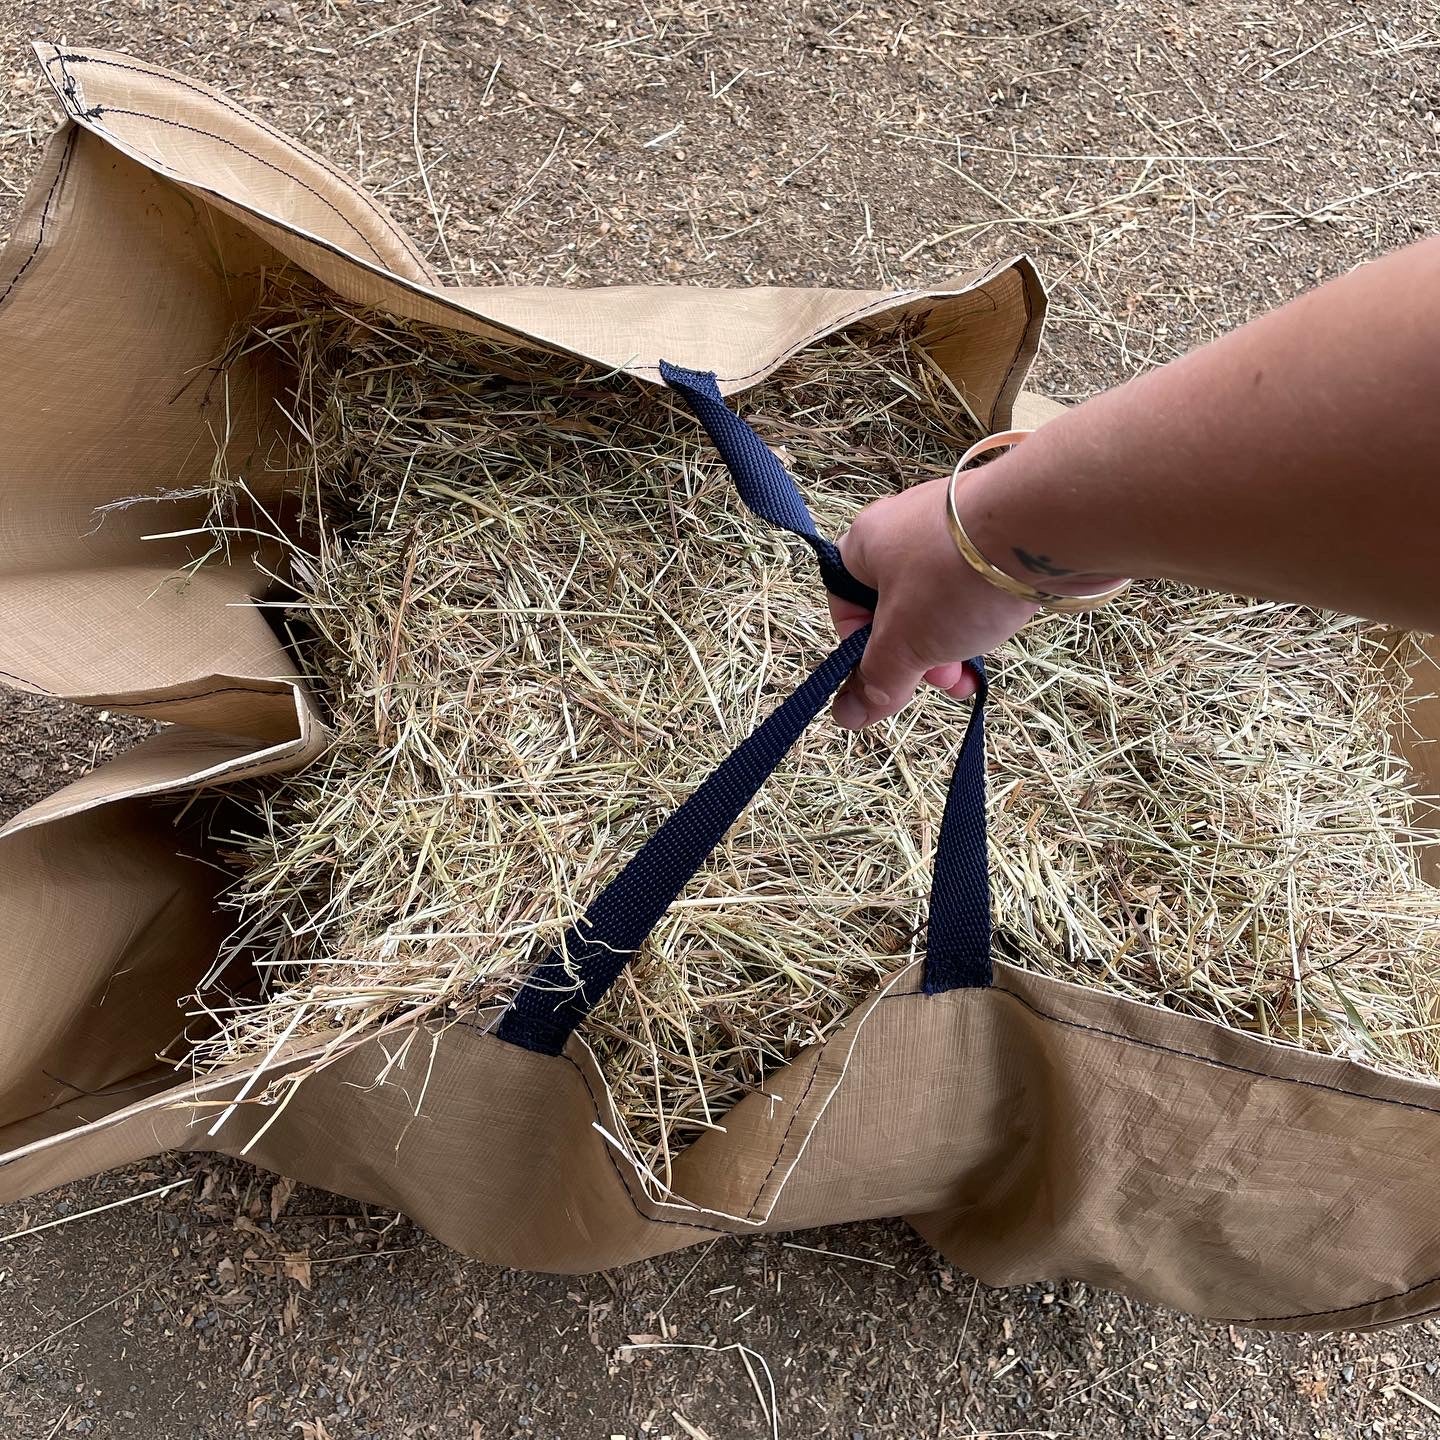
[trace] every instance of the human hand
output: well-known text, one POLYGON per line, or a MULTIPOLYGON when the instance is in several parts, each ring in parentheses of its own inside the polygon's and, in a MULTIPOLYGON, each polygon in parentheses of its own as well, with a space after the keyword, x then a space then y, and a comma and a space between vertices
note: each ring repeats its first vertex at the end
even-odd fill
POLYGON ((898 712, 912 699, 922 679, 958 698, 968 698, 977 688, 977 676, 963 662, 991 650, 1025 626, 1039 607, 1008 594, 983 579, 960 555, 945 527, 946 478, 938 478, 874 502, 862 510, 840 542, 841 557, 852 575, 878 592, 880 602, 874 615, 857 604, 831 596, 829 609, 841 639, 870 622, 874 628, 859 667, 836 697, 832 716, 841 727, 856 730, 898 712))

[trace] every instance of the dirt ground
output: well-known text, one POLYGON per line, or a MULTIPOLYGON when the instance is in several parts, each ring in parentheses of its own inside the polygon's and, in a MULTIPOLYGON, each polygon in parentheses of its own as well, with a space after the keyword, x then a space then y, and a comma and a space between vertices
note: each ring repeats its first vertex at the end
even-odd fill
MULTIPOLYGON (((364 178, 459 283, 665 281, 877 284, 941 278, 1020 248, 1035 254, 1054 292, 1038 385, 1075 399, 1170 357, 1351 264, 1435 229, 1440 213, 1440 9, 1417 3, 1046 3, 984 4, 642 0, 640 4, 353 0, 0 0, 0 234, 8 225, 53 113, 25 53, 30 36, 130 50, 218 85, 364 178)), ((582 1280, 518 1275, 462 1261, 398 1218, 277 1181, 243 1165, 179 1158, 103 1177, 0 1213, 0 1419, 14 1440, 75 1434, 167 1440, 247 1435, 324 1440, 511 1437, 904 1437, 1440 1437, 1440 1328, 1312 1339, 1237 1333, 1063 1283, 992 1292, 946 1265, 897 1223, 734 1241, 582 1280)), ((0 811, 15 811, 130 742, 134 724, 0 693, 0 811)))

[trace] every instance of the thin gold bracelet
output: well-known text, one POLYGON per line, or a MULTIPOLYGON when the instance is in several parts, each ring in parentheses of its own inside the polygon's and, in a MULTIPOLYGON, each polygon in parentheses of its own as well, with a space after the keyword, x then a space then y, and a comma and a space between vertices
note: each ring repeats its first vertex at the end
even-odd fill
POLYGON ((1033 432, 1028 430, 1013 430, 993 435, 971 446, 959 460, 948 484, 946 505, 948 529, 956 548, 968 564, 990 584, 1010 595, 1037 605, 1049 612, 1067 614, 1085 612, 1110 603, 1126 591, 1132 583, 1128 578, 1102 591, 1088 594, 1059 595, 1043 591, 1013 577, 991 563, 968 536, 960 520, 956 504, 956 487, 961 474, 973 460, 993 450, 1013 446, 1033 432))

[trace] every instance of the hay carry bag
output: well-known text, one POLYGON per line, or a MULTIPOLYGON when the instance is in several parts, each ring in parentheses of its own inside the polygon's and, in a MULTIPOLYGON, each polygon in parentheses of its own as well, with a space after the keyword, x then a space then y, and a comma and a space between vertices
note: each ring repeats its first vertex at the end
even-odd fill
POLYGON ((164 722, 153 738, 12 820, 0 838, 0 1202, 171 1149, 216 1150, 408 1214, 451 1246, 501 1265, 565 1272, 607 1267, 731 1234, 902 1215, 951 1260, 992 1284, 1071 1276, 1234 1323, 1306 1330, 1384 1325, 1440 1309, 1440 1226, 1431 1177, 1440 1146, 1440 1085, 1297 1048, 1148 1003, 991 960, 982 702, 947 711, 955 773, 934 835, 928 926, 895 944, 890 974, 675 1152, 663 1174, 637 1160, 590 1034, 597 1005, 860 657, 867 632, 810 655, 810 677, 756 708, 754 730, 598 871, 568 930, 550 925, 515 986, 482 1003, 391 1004, 356 1034, 280 1025, 263 1056, 202 1068, 184 1047, 206 1043, 184 1011, 221 956, 239 956, 207 796, 261 776, 316 774, 333 742, 267 607, 284 532, 201 557, 219 454, 260 514, 287 517, 282 406, 296 382, 277 345, 233 345, 276 274, 302 276, 345 314, 507 350, 515 365, 609 378, 667 403, 721 458, 749 511, 813 549, 825 587, 866 603, 778 456, 733 410, 734 398, 837 339, 862 356, 903 332, 955 405, 985 431, 1044 419, 1046 404, 1019 391, 1037 342, 1044 296, 1023 258, 927 291, 445 288, 385 212, 339 173, 218 93, 138 59, 40 45, 39 61, 65 108, 0 266, 0 668, 8 684, 164 722))

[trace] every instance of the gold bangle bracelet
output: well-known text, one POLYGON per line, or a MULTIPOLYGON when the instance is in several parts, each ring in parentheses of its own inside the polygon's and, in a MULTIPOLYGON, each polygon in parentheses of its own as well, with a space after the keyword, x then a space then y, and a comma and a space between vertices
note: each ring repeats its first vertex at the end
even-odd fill
POLYGON ((948 529, 956 548, 967 563, 990 584, 1014 597, 1037 605, 1049 612, 1067 614, 1084 612, 1110 603, 1127 590, 1132 582, 1126 579, 1102 591, 1088 594, 1060 595, 1043 591, 1011 576, 991 563, 968 536, 959 517, 956 501, 957 483, 962 473, 971 462, 990 451, 1015 445, 1033 432, 1027 430, 1013 430, 992 435, 969 448, 956 465, 947 489, 946 505, 948 529))

